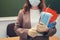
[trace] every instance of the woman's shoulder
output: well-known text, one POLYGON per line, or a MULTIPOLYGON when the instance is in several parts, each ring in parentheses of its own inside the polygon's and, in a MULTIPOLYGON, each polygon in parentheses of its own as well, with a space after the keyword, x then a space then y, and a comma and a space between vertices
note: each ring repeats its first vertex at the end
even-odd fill
POLYGON ((24 9, 20 9, 19 12, 19 14, 24 14, 24 9))

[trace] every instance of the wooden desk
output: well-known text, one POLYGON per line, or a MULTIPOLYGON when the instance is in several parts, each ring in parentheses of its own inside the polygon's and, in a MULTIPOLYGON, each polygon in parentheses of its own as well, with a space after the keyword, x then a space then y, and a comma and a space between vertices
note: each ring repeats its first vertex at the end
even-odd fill
POLYGON ((48 38, 50 39, 48 40, 60 40, 60 38, 56 37, 57 36, 53 36, 48 38))
MULTIPOLYGON (((7 38, 0 38, 0 40, 19 40, 21 38, 17 37, 11 37, 7 38)), ((56 37, 57 36, 53 36, 48 38, 50 39, 48 40, 60 40, 60 38, 56 37)))
POLYGON ((7 38, 0 38, 0 40, 19 40, 21 38, 17 37, 11 37, 7 38))

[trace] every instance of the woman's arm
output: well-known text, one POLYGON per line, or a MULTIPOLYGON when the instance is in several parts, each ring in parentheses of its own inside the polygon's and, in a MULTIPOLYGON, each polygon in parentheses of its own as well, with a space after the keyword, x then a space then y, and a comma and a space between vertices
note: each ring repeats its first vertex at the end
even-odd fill
POLYGON ((18 14, 18 15, 15 25, 14 30, 18 36, 19 36, 26 39, 27 37, 28 29, 26 29, 22 28, 23 20, 23 10, 20 10, 18 14))
POLYGON ((55 27, 53 28, 49 28, 49 32, 48 30, 47 36, 53 36, 56 32, 57 31, 55 27))
POLYGON ((49 26, 49 30, 47 35, 49 36, 53 36, 56 32, 57 31, 55 25, 56 27, 56 23, 58 22, 52 22, 54 23, 49 23, 48 28, 49 26))
MULTIPOLYGON (((53 27, 54 28, 49 28, 44 24, 39 24, 36 28, 37 32, 39 33, 43 33, 44 36, 51 36, 55 34, 56 32, 56 28, 54 26, 57 24, 52 25, 53 27)), ((51 26, 51 25, 50 24, 50 26, 51 26)))

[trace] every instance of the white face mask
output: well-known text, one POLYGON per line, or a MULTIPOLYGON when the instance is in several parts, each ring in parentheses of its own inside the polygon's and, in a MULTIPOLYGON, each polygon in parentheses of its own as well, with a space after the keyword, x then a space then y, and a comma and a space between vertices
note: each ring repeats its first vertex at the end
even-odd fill
POLYGON ((33 6, 38 6, 40 2, 40 0, 29 0, 30 4, 33 6))

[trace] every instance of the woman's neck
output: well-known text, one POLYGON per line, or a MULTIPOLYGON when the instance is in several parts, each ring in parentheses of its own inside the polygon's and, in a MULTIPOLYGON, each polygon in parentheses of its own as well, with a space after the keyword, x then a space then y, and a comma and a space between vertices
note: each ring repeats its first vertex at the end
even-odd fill
POLYGON ((39 8, 36 6, 32 6, 32 8, 30 9, 36 10, 39 8))

